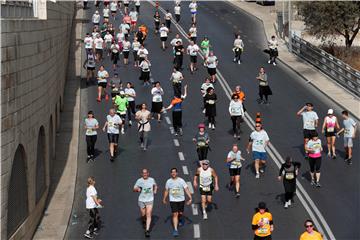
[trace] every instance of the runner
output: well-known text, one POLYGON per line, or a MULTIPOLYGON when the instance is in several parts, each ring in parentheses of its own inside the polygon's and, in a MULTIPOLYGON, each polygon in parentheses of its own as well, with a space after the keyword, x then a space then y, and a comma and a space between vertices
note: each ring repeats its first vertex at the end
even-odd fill
POLYGON ((118 7, 118 5, 116 1, 117 0, 115 0, 111 2, 110 5, 111 14, 113 18, 114 22, 116 19, 116 15, 118 7))
POLYGON ((201 123, 198 126, 199 131, 196 134, 193 139, 193 141, 196 145, 196 149, 198 156, 200 166, 202 166, 203 162, 203 160, 207 159, 207 156, 209 148, 209 144, 210 140, 209 136, 207 132, 205 132, 205 124, 201 123))
POLYGON ((214 83, 215 83, 216 77, 216 72, 217 74, 216 68, 218 64, 218 60, 217 58, 211 50, 209 53, 209 55, 205 62, 207 67, 208 74, 209 74, 211 78, 211 82, 214 83))
POLYGON ((107 31, 104 37, 105 47, 107 54, 107 56, 110 56, 111 51, 111 47, 113 40, 113 36, 109 33, 111 32, 107 31))
POLYGON ((233 94, 237 94, 239 98, 240 101, 242 101, 243 109, 245 113, 246 111, 246 106, 245 108, 244 102, 246 99, 244 91, 243 92, 240 85, 237 85, 235 88, 234 92, 233 93, 233 94))
POLYGON ((121 134, 122 134, 126 133, 124 131, 126 117, 127 111, 129 105, 127 97, 126 98, 125 93, 124 91, 120 91, 119 96, 118 94, 115 98, 115 104, 117 107, 117 114, 121 119, 121 134))
MULTIPOLYGON (((145 57, 143 61, 142 60, 139 66, 141 69, 141 74, 139 78, 139 79, 144 81, 143 86, 148 86, 151 84, 149 83, 150 77, 150 68, 151 64, 149 60, 148 60, 146 56, 145 57)), ((139 51, 142 50, 141 48, 139 51)), ((140 57, 142 56, 141 54, 140 57)))
POLYGON ((145 46, 141 44, 139 49, 137 53, 139 60, 140 64, 146 57, 147 59, 148 54, 149 54, 148 50, 144 47, 145 46))
POLYGON ((115 28, 114 28, 112 23, 109 23, 108 25, 108 29, 107 30, 113 37, 114 39, 115 35, 115 28))
POLYGON ((122 34, 123 32, 125 38, 128 38, 129 36, 130 27, 131 21, 130 17, 127 15, 125 15, 123 19, 123 21, 120 25, 119 27, 122 31, 122 34))
POLYGON ((98 26, 100 22, 100 19, 101 17, 98 10, 96 10, 92 17, 92 22, 94 26, 98 26))
POLYGON ((160 122, 161 122, 161 111, 163 107, 163 102, 162 95, 164 95, 164 92, 160 84, 160 82, 156 82, 155 81, 154 86, 151 91, 152 97, 152 106, 151 111, 154 117, 156 113, 157 115, 157 121, 160 122))
POLYGON ((323 238, 322 234, 321 234, 315 230, 314 223, 312 220, 309 219, 304 222, 304 226, 306 230, 304 233, 302 233, 299 240, 323 240, 323 238))
POLYGON ((143 169, 142 172, 142 177, 137 180, 134 186, 133 191, 135 192, 139 192, 140 193, 138 199, 138 205, 140 209, 141 216, 144 228, 145 228, 145 237, 150 237, 150 227, 151 223, 153 206, 154 198, 154 194, 156 194, 158 188, 156 183, 154 179, 150 177, 149 176, 149 172, 147 169, 143 169))
POLYGON ((276 66, 276 59, 278 55, 278 51, 277 46, 278 48, 278 43, 275 37, 276 36, 272 36, 270 40, 268 42, 270 57, 269 61, 267 62, 270 64, 274 64, 272 65, 276 66))
POLYGON ((192 201, 192 197, 187 184, 183 179, 177 176, 178 172, 176 168, 171 168, 171 178, 167 180, 164 193, 163 199, 163 203, 167 205, 167 199, 169 195, 169 199, 172 213, 172 221, 174 230, 173 231, 173 236, 175 237, 179 236, 178 225, 183 225, 184 221, 182 218, 184 210, 185 200, 185 196, 184 191, 189 199, 185 204, 190 205, 192 201))
POLYGON ((134 59, 134 65, 136 68, 139 64, 139 58, 137 53, 140 48, 141 45, 137 38, 138 37, 134 37, 133 44, 132 42, 132 47, 134 59))
POLYGON ((140 7, 141 3, 140 5, 140 0, 134 0, 135 4, 136 12, 139 13, 140 13, 140 7))
POLYGON ((95 186, 95 178, 90 176, 87 180, 87 184, 88 186, 86 190, 86 208, 88 211, 90 216, 89 225, 89 226, 84 235, 87 238, 92 239, 93 235, 97 235, 100 225, 100 221, 99 223, 100 218, 99 211, 98 213, 98 208, 102 208, 101 202, 103 202, 97 196, 97 192, 94 186, 95 186))
POLYGON ((181 15, 180 17, 181 12, 181 8, 180 4, 176 4, 174 8, 175 18, 176 22, 179 23, 180 19, 181 15))
POLYGON ((97 34, 95 39, 94 41, 96 57, 97 62, 100 62, 102 60, 103 54, 103 49, 105 46, 104 41, 100 36, 100 34, 97 34))
POLYGON ((172 39, 170 43, 173 48, 173 52, 175 49, 176 44, 179 40, 181 44, 183 43, 182 39, 181 39, 179 34, 178 33, 176 34, 174 39, 172 39))
POLYGON ((353 119, 349 117, 349 115, 348 111, 344 110, 343 112, 342 110, 343 123, 344 127, 337 132, 337 136, 343 132, 344 132, 344 142, 345 154, 346 154, 345 158, 345 162, 347 162, 350 166, 352 163, 352 155, 353 141, 354 137, 355 139, 357 124, 353 119))
POLYGON ((140 138, 141 148, 145 151, 147 150, 148 142, 148 136, 151 129, 150 123, 149 120, 151 119, 151 115, 150 111, 147 110, 147 105, 144 103, 139 106, 139 111, 136 112, 135 117, 137 121, 138 119, 138 130, 140 138))
POLYGON ((175 95, 170 104, 167 108, 166 108, 161 111, 167 110, 171 110, 169 109, 174 108, 172 114, 172 118, 174 130, 175 137, 176 136, 179 134, 182 136, 183 135, 182 124, 182 103, 185 98, 186 98, 187 94, 187 85, 185 85, 184 88, 184 95, 178 96, 175 95))
POLYGON ((86 33, 86 37, 84 38, 84 42, 86 53, 90 53, 88 52, 93 49, 94 45, 94 40, 90 35, 89 33, 86 33))
POLYGON ((196 23, 197 6, 196 0, 192 0, 192 1, 189 5, 190 11, 191 13, 192 23, 196 23))
POLYGON ((271 235, 274 230, 273 220, 272 215, 266 207, 266 203, 265 202, 261 202, 258 204, 258 208, 255 209, 256 212, 253 217, 252 222, 252 229, 254 232, 254 240, 270 240, 272 239, 271 235))
POLYGON ((147 27, 144 25, 140 25, 138 29, 138 30, 135 35, 138 39, 138 41, 141 42, 139 43, 143 45, 145 40, 146 40, 147 35, 148 31, 147 27))
POLYGON ((107 115, 107 120, 103 128, 104 133, 105 132, 105 128, 107 128, 107 132, 109 144, 110 160, 112 162, 113 162, 115 157, 116 157, 118 143, 119 133, 119 127, 122 123, 122 122, 121 118, 117 115, 115 114, 115 110, 116 109, 112 108, 109 111, 109 115, 107 115))
POLYGON ((206 35, 200 45, 202 51, 204 55, 204 61, 206 61, 206 59, 209 55, 211 44, 210 46, 210 42, 207 36, 206 35))
POLYGON ((138 12, 133 8, 132 8, 129 14, 129 15, 131 19, 131 31, 135 31, 136 30, 136 26, 138 18, 138 12))
POLYGON ((233 44, 233 51, 235 55, 233 61, 236 63, 241 64, 241 55, 243 51, 244 47, 244 44, 241 38, 240 34, 237 34, 233 44))
POLYGON ((97 138, 97 129, 99 128, 99 124, 97 120, 94 118, 94 114, 93 111, 90 111, 88 112, 88 116, 85 120, 85 125, 86 133, 87 153, 87 162, 91 161, 89 160, 94 160, 95 150, 95 145, 97 138))
POLYGON ((124 13, 125 15, 128 14, 128 11, 130 0, 123 0, 124 6, 124 13))
POLYGON ((303 130, 304 140, 305 158, 309 157, 307 155, 306 146, 307 142, 315 135, 313 134, 317 134, 316 129, 318 125, 318 117, 317 113, 313 110, 313 104, 311 103, 306 103, 306 105, 300 109, 297 113, 297 116, 302 116, 303 122, 303 130))
POLYGON ((194 41, 191 41, 189 46, 187 48, 187 54, 191 55, 190 56, 190 71, 192 75, 197 69, 197 55, 200 49, 199 48, 197 44, 196 45, 194 41))
POLYGON ((95 63, 96 56, 94 54, 92 49, 89 49, 88 54, 87 52, 87 57, 83 65, 84 69, 85 67, 87 71, 87 79, 86 84, 88 85, 90 82, 90 76, 93 79, 95 77, 95 73, 96 61, 95 63))
POLYGON ((174 96, 180 97, 181 95, 182 84, 182 80, 184 79, 183 75, 175 66, 173 69, 173 72, 170 78, 170 80, 172 83, 174 92, 174 96))
POLYGON ((119 28, 119 32, 116 35, 117 42, 120 48, 120 54, 122 54, 123 44, 124 39, 125 41, 125 34, 123 33, 121 28, 119 28))
POLYGON ((128 61, 130 49, 131 48, 131 44, 127 37, 126 36, 123 42, 123 57, 124 65, 128 65, 129 61, 128 61))
POLYGON ((267 156, 265 148, 269 143, 269 139, 268 135, 265 130, 262 129, 262 125, 258 123, 255 126, 255 131, 254 131, 250 134, 249 143, 247 147, 247 151, 249 155, 250 151, 250 147, 252 148, 253 158, 255 162, 255 166, 256 176, 257 179, 260 178, 260 172, 264 173, 267 156))
POLYGON ((195 43, 196 43, 197 37, 197 29, 195 23, 192 23, 188 33, 189 39, 195 43))
POLYGON ((229 112, 231 117, 232 123, 233 134, 234 138, 238 138, 239 141, 240 139, 240 130, 241 132, 240 126, 244 116, 244 111, 243 107, 242 102, 237 94, 233 94, 232 97, 232 99, 229 106, 229 112))
POLYGON ((112 65, 114 72, 116 69, 119 58, 120 48, 119 43, 118 45, 116 41, 113 41, 113 42, 110 48, 111 54, 111 58, 113 65, 113 67, 112 65))
POLYGON ((156 11, 153 18, 154 20, 155 29, 155 33, 158 33, 159 31, 160 23, 161 19, 160 15, 158 11, 156 11))
POLYGON ((110 10, 108 6, 104 6, 103 10, 103 14, 104 22, 108 22, 109 21, 110 11, 110 10))
POLYGON ((182 44, 182 41, 177 41, 175 46, 174 49, 175 56, 174 59, 174 65, 176 69, 182 70, 183 60, 184 48, 182 44))
POLYGON ((291 157, 286 157, 285 163, 282 164, 279 173, 278 179, 280 182, 283 178, 283 182, 285 191, 285 201, 284 208, 286 209, 290 206, 296 191, 296 178, 298 174, 298 171, 301 165, 301 163, 297 162, 293 162, 291 157))
POLYGON ((212 200, 213 190, 218 191, 219 189, 218 181, 218 177, 214 169, 210 167, 209 166, 209 160, 204 160, 202 166, 198 168, 194 177, 193 183, 195 190, 198 186, 198 177, 199 179, 199 189, 201 197, 201 205, 203 214, 203 218, 204 220, 208 219, 206 210, 209 204, 212 204, 212 200))
POLYGON ((100 35, 103 40, 105 36, 107 31, 108 25, 108 23, 107 22, 103 22, 101 26, 100 27, 100 35))
POLYGON ((98 84, 98 94, 97 101, 100 103, 104 92, 105 95, 105 99, 107 100, 108 99, 108 95, 106 91, 107 83, 107 79, 109 76, 108 72, 105 69, 103 65, 101 65, 98 72, 97 76, 98 84))
POLYGON ((265 69, 262 67, 261 66, 259 73, 259 74, 256 78, 259 82, 259 96, 260 98, 256 101, 260 104, 265 104, 269 105, 268 96, 273 94, 272 93, 272 92, 268 82, 268 77, 266 73, 265 74, 265 69), (265 96, 265 100, 264 102, 264 98, 265 96))
POLYGON ((334 114, 334 113, 333 109, 329 109, 323 123, 322 128, 322 133, 325 134, 327 142, 328 152, 328 157, 333 157, 331 158, 336 159, 336 151, 335 147, 336 135, 336 130, 339 130, 340 128, 337 118, 334 114))
POLYGON ((170 32, 171 32, 171 28, 170 30, 171 26, 172 14, 170 13, 168 9, 167 8, 165 15, 165 24, 169 31, 170 32))
POLYGON ((229 167, 230 181, 229 185, 227 183, 227 188, 231 191, 233 191, 235 185, 235 197, 238 198, 240 197, 240 178, 242 165, 241 161, 245 161, 246 160, 242 157, 241 152, 238 147, 237 144, 233 144, 232 149, 228 154, 227 157, 226 161, 229 167))
MULTIPOLYGON (((91 35, 93 39, 93 42, 96 38, 96 37, 99 33, 99 31, 98 26, 94 26, 92 31, 91 35)), ((94 42, 92 48, 93 50, 94 47, 94 42)))
POLYGON ((165 24, 163 23, 162 23, 159 31, 160 31, 161 47, 164 51, 166 47, 167 49, 166 43, 169 31, 169 30, 166 26, 165 28, 165 24))
POLYGON ((217 96, 214 91, 214 88, 209 87, 207 90, 207 93, 204 98, 205 104, 205 116, 209 118, 208 119, 209 129, 215 130, 215 124, 216 108, 217 96))
POLYGON ((116 96, 120 94, 118 93, 123 89, 121 80, 116 72, 115 74, 114 72, 114 76, 110 79, 111 93, 112 102, 114 103, 115 101, 116 96))
POLYGON ((309 140, 306 145, 305 148, 308 153, 310 169, 311 181, 311 185, 315 185, 317 187, 321 187, 320 182, 319 184, 320 179, 320 175, 321 161, 322 160, 321 155, 322 150, 323 152, 321 140, 318 138, 318 134, 316 133, 315 133, 312 135, 312 139, 309 140))
POLYGON ((132 124, 132 120, 131 116, 132 114, 135 115, 135 107, 136 107, 135 103, 136 93, 134 89, 133 85, 131 82, 127 82, 126 87, 124 90, 125 96, 127 97, 128 103, 127 113, 128 119, 128 125, 131 126, 132 124))

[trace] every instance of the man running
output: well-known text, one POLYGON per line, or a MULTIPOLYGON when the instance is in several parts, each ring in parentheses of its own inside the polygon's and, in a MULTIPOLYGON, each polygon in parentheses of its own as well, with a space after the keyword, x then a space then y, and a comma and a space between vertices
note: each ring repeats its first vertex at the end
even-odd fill
POLYGON ((202 51, 204 55, 204 60, 206 60, 206 59, 209 55, 211 44, 210 46, 210 42, 207 36, 206 35, 200 45, 202 51))
POLYGON ((214 83, 215 83, 216 77, 216 73, 217 73, 216 69, 218 64, 218 60, 217 58, 211 50, 209 54, 209 55, 205 62, 207 67, 208 73, 209 74, 211 78, 211 82, 214 83))
POLYGON ((84 38, 84 42, 86 53, 89 53, 91 49, 92 50, 94 46, 94 40, 90 35, 89 33, 86 33, 86 37, 84 38))
POLYGON ((352 157, 353 139, 355 138, 356 132, 356 128, 357 124, 353 119, 349 117, 349 115, 348 111, 344 110, 343 112, 342 110, 343 123, 344 127, 336 133, 338 135, 343 132, 344 132, 344 145, 346 157, 345 158, 345 162, 347 162, 350 166, 352 163, 352 157))
POLYGON ((278 51, 277 46, 278 48, 278 43, 275 37, 276 36, 272 36, 270 40, 268 42, 270 57, 269 61, 267 62, 270 64, 274 64, 272 65, 276 66, 276 59, 278 55, 278 51))
POLYGON ((189 46, 187 48, 187 54, 191 55, 190 56, 190 71, 192 75, 197 69, 197 55, 200 49, 199 48, 197 44, 196 45, 194 41, 191 41, 189 46))
POLYGON ((96 10, 92 17, 92 21, 94 26, 98 26, 100 21, 101 16, 100 15, 98 10, 96 10))
POLYGON ((171 25, 172 15, 169 10, 166 10, 165 19, 165 25, 168 29, 170 33, 171 31, 170 29, 171 25))
POLYGON ((120 91, 119 95, 116 96, 114 101, 116 106, 117 106, 117 113, 121 119, 122 123, 121 128, 121 134, 123 134, 125 133, 124 130, 125 123, 127 111, 127 109, 129 105, 127 97, 126 98, 125 93, 124 91, 120 91))
POLYGON ((235 53, 234 60, 232 60, 236 63, 241 64, 241 55, 243 51, 244 47, 244 44, 240 36, 240 34, 238 34, 237 36, 236 34, 236 39, 234 40, 233 47, 234 55, 235 53))
POLYGON ((182 42, 183 41, 178 40, 175 45, 174 48, 174 67, 180 70, 182 70, 183 59, 184 49, 182 42))
POLYGON ((232 97, 232 99, 229 105, 229 111, 231 118, 232 122, 233 136, 239 140, 240 140, 240 126, 244 116, 244 110, 242 102, 239 98, 239 95, 237 94, 233 94, 232 97))
POLYGON ((167 46, 166 47, 166 42, 168 37, 169 29, 164 25, 166 24, 162 23, 159 31, 160 32, 161 46, 162 50, 165 50, 167 46))
POLYGON ((167 199, 169 195, 169 199, 172 213, 172 221, 174 230, 173 231, 173 236, 175 237, 179 236, 178 229, 178 225, 183 225, 184 221, 182 217, 184 211, 185 199, 185 192, 189 200, 185 204, 190 205, 192 201, 192 195, 187 184, 182 178, 178 177, 178 172, 176 168, 171 168, 171 178, 167 180, 163 197, 163 203, 167 205, 167 199))
POLYGON ((140 105, 140 109, 136 112, 135 117, 135 118, 138 122, 138 129, 141 146, 141 147, 145 152, 147 149, 149 133, 151 129, 150 122, 149 122, 151 118, 151 114, 149 110, 147 110, 147 105, 144 103, 140 105))
POLYGON ((212 195, 214 190, 217 191, 219 190, 218 180, 218 176, 213 168, 209 167, 209 160, 204 160, 201 167, 198 168, 194 177, 193 183, 195 190, 198 186, 198 178, 199 180, 199 189, 201 197, 201 205, 203 214, 203 218, 204 220, 208 219, 206 210, 208 205, 212 203, 212 195))
POLYGON ((261 202, 258 204, 258 208, 256 208, 256 212, 253 217, 252 220, 252 229, 254 232, 254 240, 270 240, 272 239, 271 235, 274 230, 273 220, 272 215, 267 208, 265 202, 261 202))
POLYGON ((198 126, 199 131, 196 134, 193 139, 193 141, 196 145, 196 148, 200 165, 202 165, 203 161, 203 160, 207 159, 207 155, 209 147, 210 137, 209 139, 209 135, 206 131, 205 133, 205 124, 201 123, 198 126))
POLYGON ((102 60, 103 54, 103 49, 105 46, 104 40, 101 38, 100 34, 97 34, 95 39, 94 41, 96 57, 97 62, 100 62, 102 60))
POLYGON ((170 80, 172 83, 174 92, 174 96, 176 96, 180 97, 181 95, 181 87, 182 81, 184 78, 182 73, 175 67, 173 68, 173 72, 170 78, 170 80))
POLYGON ((226 161, 229 167, 230 181, 230 183, 226 185, 231 192, 233 188, 235 185, 235 194, 236 198, 240 198, 240 178, 242 165, 241 161, 245 161, 246 160, 242 157, 241 152, 238 147, 237 144, 233 144, 232 150, 228 153, 226 161))
POLYGON ((150 228, 152 215, 154 196, 157 192, 158 187, 154 179, 150 177, 149 176, 149 172, 147 169, 143 169, 142 172, 142 177, 137 180, 134 186, 133 191, 135 192, 139 192, 138 203, 139 209, 140 207, 141 216, 145 230, 145 237, 150 237, 150 228))
POLYGON ((109 115, 107 115, 107 120, 103 128, 104 133, 106 128, 107 128, 107 132, 109 144, 110 157, 110 161, 113 162, 115 157, 116 157, 117 149, 119 134, 119 127, 122 123, 122 122, 121 118, 117 115, 115 114, 115 110, 116 109, 112 108, 109 111, 109 115))
POLYGON ((265 130, 262 129, 262 125, 258 123, 256 123, 255 127, 255 131, 253 131, 250 135, 249 142, 247 148, 248 155, 250 152, 250 148, 252 148, 253 158, 255 162, 255 166, 256 176, 257 179, 260 178, 260 172, 264 174, 264 168, 266 163, 267 157, 266 151, 265 148, 269 143, 269 139, 268 135, 265 130))

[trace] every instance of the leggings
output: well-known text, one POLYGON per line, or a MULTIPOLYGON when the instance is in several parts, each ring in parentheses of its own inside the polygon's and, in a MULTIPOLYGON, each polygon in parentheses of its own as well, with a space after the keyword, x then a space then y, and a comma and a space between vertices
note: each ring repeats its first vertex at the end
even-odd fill
POLYGON ((171 20, 165 20, 165 24, 168 29, 170 30, 171 24, 171 20))
POLYGON ((180 14, 175 14, 175 17, 177 24, 180 20, 180 14))
POLYGON ((181 83, 177 82, 175 83, 173 83, 174 96, 179 97, 181 97, 181 83))
POLYGON ((321 157, 316 158, 312 158, 310 157, 308 161, 309 161, 310 168, 310 172, 312 173, 317 172, 315 173, 320 173, 321 161, 321 157))
POLYGON ((182 111, 173 111, 172 114, 173 119, 173 123, 174 131, 177 132, 182 128, 182 111))
POLYGON ((274 49, 270 49, 270 59, 268 59, 272 62, 270 63, 276 63, 277 52, 278 51, 274 49))
POLYGON ((176 55, 174 59, 174 64, 177 69, 181 69, 183 64, 183 55, 176 55))
POLYGON ((134 114, 135 116, 135 101, 128 101, 129 104, 127 110, 128 121, 131 121, 132 117, 131 119, 131 114, 134 114))
POLYGON ((237 134, 237 136, 240 132, 240 124, 242 117, 243 116, 231 116, 232 124, 232 126, 234 134, 237 134))
POLYGON ((199 160, 203 160, 207 159, 208 147, 198 147, 197 150, 197 152, 199 160))
POLYGON ((208 122, 214 125, 215 125, 215 116, 208 116, 208 122))
POLYGON ((90 135, 92 136, 87 135, 86 137, 87 147, 87 155, 92 156, 90 155, 95 155, 95 144, 97 140, 97 135, 90 135))
POLYGON ((89 226, 88 229, 92 234, 94 231, 94 229, 99 227, 99 217, 100 219, 99 213, 97 208, 92 208, 94 209, 88 209, 89 211, 90 219, 88 223, 89 226))
POLYGON ((291 192, 285 192, 285 202, 289 202, 288 201, 293 199, 293 194, 295 193, 291 192))
POLYGON ((147 147, 148 139, 149 132, 147 131, 140 131, 139 133, 140 137, 140 141, 143 145, 145 149, 147 147))
POLYGON ((242 50, 238 48, 236 49, 235 50, 235 61, 241 61, 241 58, 242 50))

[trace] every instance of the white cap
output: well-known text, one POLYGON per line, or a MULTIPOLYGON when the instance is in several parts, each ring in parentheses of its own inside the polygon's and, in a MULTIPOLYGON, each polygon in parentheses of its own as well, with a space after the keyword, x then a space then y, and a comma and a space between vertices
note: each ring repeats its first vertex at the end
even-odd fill
POLYGON ((124 91, 120 91, 120 95, 124 95, 126 93, 124 91))
POLYGON ((333 109, 329 109, 327 113, 328 114, 333 114, 334 110, 333 112, 333 109))

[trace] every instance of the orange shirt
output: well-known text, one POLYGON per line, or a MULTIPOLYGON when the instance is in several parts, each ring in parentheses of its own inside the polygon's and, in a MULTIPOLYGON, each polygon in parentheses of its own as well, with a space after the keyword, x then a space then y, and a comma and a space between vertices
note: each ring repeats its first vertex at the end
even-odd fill
POLYGON ((322 235, 318 232, 317 231, 313 231, 312 234, 310 234, 306 231, 301 235, 299 240, 323 240, 323 239, 322 235))
POLYGON ((244 101, 245 97, 245 93, 242 91, 238 92, 233 92, 233 94, 237 94, 240 100, 243 101, 244 101))
POLYGON ((180 98, 175 98, 171 101, 171 105, 173 105, 173 106, 177 104, 177 103, 181 103, 182 101, 182 99, 180 98))
POLYGON ((255 213, 252 220, 252 225, 258 225, 261 221, 263 224, 264 225, 260 227, 254 231, 255 235, 261 237, 265 237, 271 235, 270 226, 270 221, 272 221, 272 214, 268 212, 264 212, 262 215, 260 212, 255 213))

